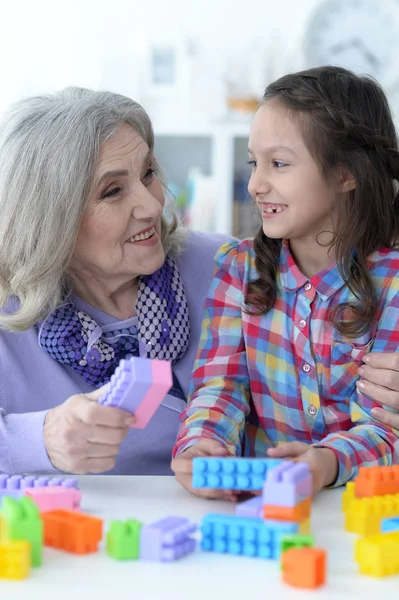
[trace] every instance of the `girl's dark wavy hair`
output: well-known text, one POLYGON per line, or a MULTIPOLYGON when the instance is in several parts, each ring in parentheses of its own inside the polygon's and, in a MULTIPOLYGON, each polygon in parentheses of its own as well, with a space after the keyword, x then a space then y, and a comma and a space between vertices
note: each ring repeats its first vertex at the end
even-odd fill
MULTIPOLYGON (((385 94, 376 81, 368 77, 360 77, 345 69, 332 66, 324 66, 284 76, 267 87, 262 101, 279 101, 297 119, 305 142, 326 181, 330 183, 339 166, 346 168, 356 180, 356 188, 340 201, 338 222, 343 226, 333 236, 330 248, 334 248, 341 276, 356 300, 333 307, 330 316, 331 323, 342 335, 352 338, 367 332, 375 319, 377 308, 376 291, 367 266, 367 257, 381 247, 389 248, 396 247, 399 237, 399 196, 398 192, 399 158, 397 137, 390 109, 385 94)), ((250 283, 245 300, 251 314, 265 314, 273 307, 277 292, 276 276, 282 240, 267 238, 261 228, 254 240, 258 279, 250 283)))

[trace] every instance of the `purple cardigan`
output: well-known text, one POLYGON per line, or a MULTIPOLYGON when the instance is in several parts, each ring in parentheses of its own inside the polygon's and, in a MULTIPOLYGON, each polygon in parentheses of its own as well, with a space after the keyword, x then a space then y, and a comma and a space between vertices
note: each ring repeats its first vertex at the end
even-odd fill
MULTIPOLYGON (((57 472, 49 460, 43 443, 43 423, 48 410, 59 405, 72 395, 89 391, 90 387, 69 367, 58 364, 38 345, 36 331, 32 328, 22 333, 0 332, 0 473, 57 472)), ((106 474, 132 474, 151 475, 170 474, 171 451, 177 435, 180 414, 185 405, 183 401, 168 395, 148 425, 144 430, 132 429, 122 444, 115 467, 106 474)), ((191 322, 191 338, 188 350, 183 359, 174 365, 174 371, 186 395, 200 333, 203 305, 212 278, 214 266, 213 258, 217 250, 226 240, 225 235, 190 232, 184 249, 178 259, 179 268, 184 282, 191 322)), ((92 316, 98 321, 103 314, 103 324, 113 318, 93 309, 92 316)))

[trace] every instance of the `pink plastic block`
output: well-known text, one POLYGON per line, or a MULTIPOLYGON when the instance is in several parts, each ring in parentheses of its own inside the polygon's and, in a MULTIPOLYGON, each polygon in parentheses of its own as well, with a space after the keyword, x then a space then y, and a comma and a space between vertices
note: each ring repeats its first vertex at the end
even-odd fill
POLYGON ((152 373, 152 384, 150 388, 135 412, 136 422, 132 427, 139 428, 144 428, 148 423, 167 393, 173 385, 173 379, 171 366, 171 362, 154 359, 151 361, 152 373))
POLYGON ((78 488, 78 484, 76 478, 65 478, 59 477, 55 478, 32 476, 33 475, 23 476, 18 474, 12 475, 0 474, 0 498, 8 496, 17 499, 21 497, 24 493, 24 490, 28 488, 38 488, 42 489, 48 486, 61 486, 64 488, 78 488))
POLYGON ((151 418, 167 393, 172 386, 173 380, 171 364, 167 361, 155 360, 144 358, 134 357, 127 360, 121 360, 111 379, 108 387, 100 398, 99 403, 104 405, 117 407, 134 414, 137 422, 131 427, 144 428, 151 418))
POLYGON ((72 488, 67 488, 59 486, 55 486, 53 487, 29 488, 25 489, 25 495, 30 497, 36 504, 41 512, 46 512, 59 509, 63 509, 72 510, 79 509, 82 495, 79 490, 72 488))
POLYGON ((268 470, 263 488, 263 504, 270 505, 288 507, 293 507, 312 495, 312 477, 308 463, 295 463, 291 461, 284 461, 273 469, 268 470))
POLYGON ((246 501, 238 503, 236 506, 235 514, 241 517, 245 517, 262 518, 262 509, 263 503, 262 496, 256 496, 246 501))

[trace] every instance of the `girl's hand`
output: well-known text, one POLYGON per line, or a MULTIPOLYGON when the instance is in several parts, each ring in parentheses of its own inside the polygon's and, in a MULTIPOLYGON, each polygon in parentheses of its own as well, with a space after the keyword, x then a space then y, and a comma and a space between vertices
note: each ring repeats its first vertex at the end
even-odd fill
POLYGON ((333 483, 337 477, 338 473, 338 461, 334 452, 328 448, 322 448, 314 447, 302 442, 288 442, 277 445, 277 447, 268 449, 268 456, 272 458, 285 458, 293 460, 295 462, 308 462, 313 476, 313 496, 316 496, 321 489, 333 483))
MULTIPOLYGON (((357 381, 357 386, 361 392, 370 397, 377 402, 399 411, 399 353, 380 353, 376 352, 367 354, 363 359, 366 364, 361 366, 358 371, 361 379, 357 381)), ((385 424, 399 430, 399 414, 376 407, 371 412, 374 418, 385 424)))
POLYGON ((187 490, 194 494, 203 498, 236 501, 238 494, 230 490, 218 490, 203 488, 192 488, 192 459, 195 457, 217 456, 222 457, 230 456, 228 450, 220 443, 214 440, 208 439, 202 439, 177 456, 171 463, 171 468, 175 475, 178 482, 187 490))

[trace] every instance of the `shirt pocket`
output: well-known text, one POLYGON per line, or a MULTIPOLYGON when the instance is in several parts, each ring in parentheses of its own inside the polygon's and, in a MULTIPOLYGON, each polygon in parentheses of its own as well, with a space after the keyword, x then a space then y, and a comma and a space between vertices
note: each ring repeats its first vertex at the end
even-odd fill
POLYGON ((366 334, 350 341, 341 338, 333 339, 331 349, 330 382, 330 398, 338 400, 349 400, 356 388, 355 384, 358 378, 358 369, 363 363, 363 357, 372 350, 374 339, 370 339, 370 334, 366 334))

